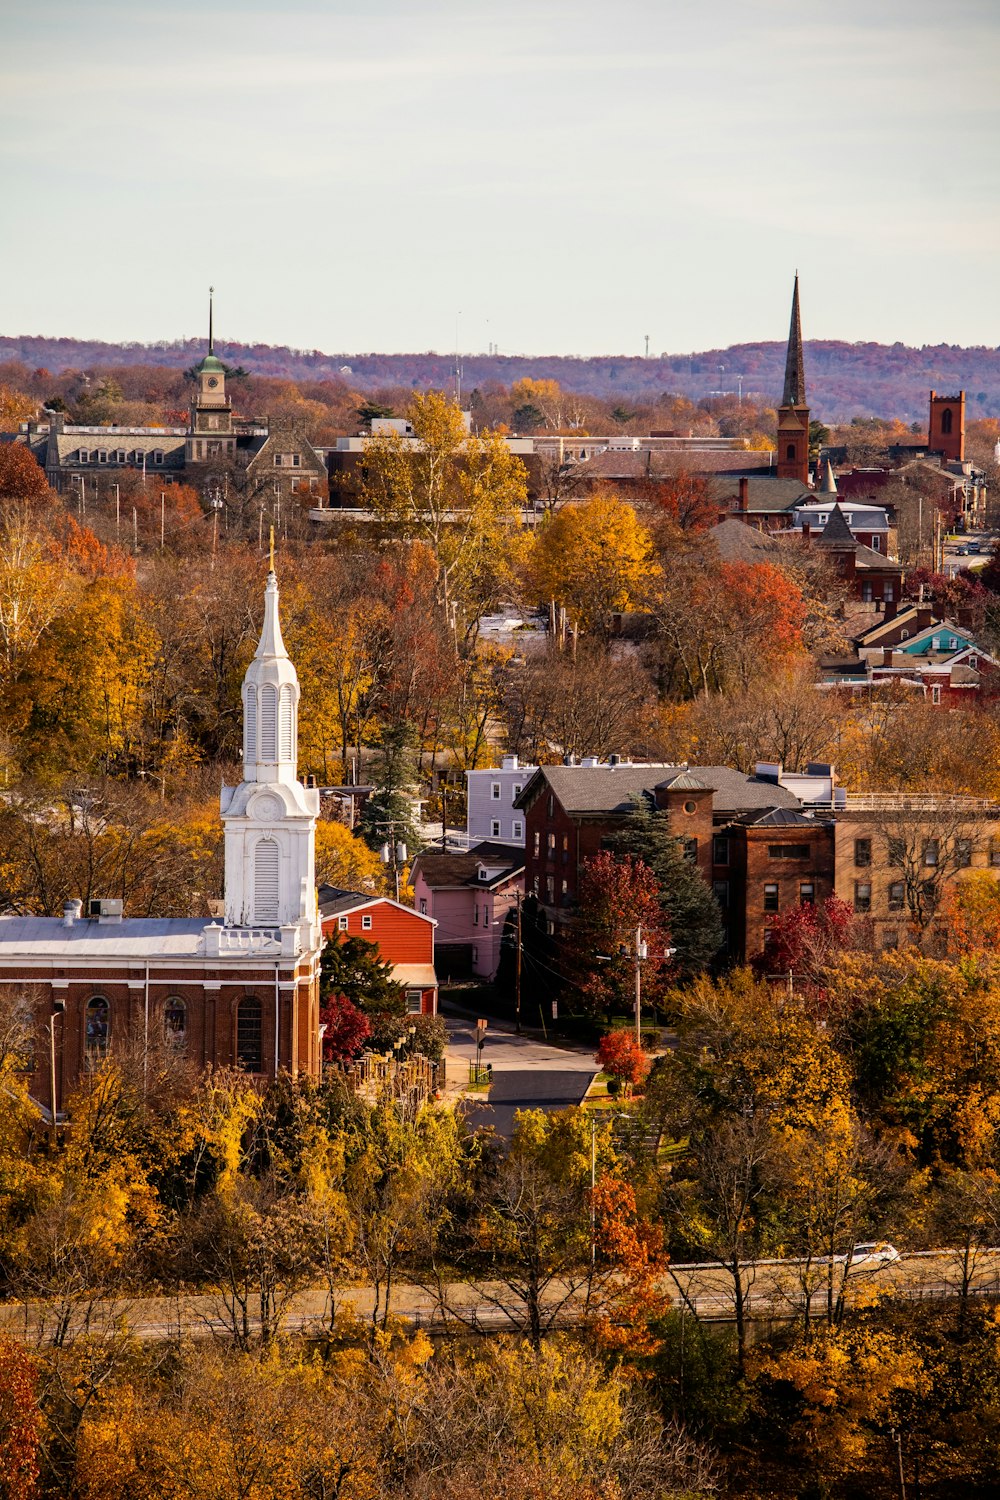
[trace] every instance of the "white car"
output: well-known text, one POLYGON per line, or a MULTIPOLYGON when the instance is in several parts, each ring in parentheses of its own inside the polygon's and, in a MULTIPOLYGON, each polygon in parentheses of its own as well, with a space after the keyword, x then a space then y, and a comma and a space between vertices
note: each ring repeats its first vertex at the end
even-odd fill
POLYGON ((851 1262, 851 1269, 875 1269, 881 1266, 897 1262, 901 1259, 900 1254, 890 1242, 865 1242, 856 1244, 851 1262))

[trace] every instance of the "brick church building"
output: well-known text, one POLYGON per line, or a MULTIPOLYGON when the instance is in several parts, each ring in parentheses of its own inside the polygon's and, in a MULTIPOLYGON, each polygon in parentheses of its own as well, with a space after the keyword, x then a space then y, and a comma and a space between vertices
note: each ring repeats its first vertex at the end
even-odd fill
POLYGON ((317 1076, 320 1068, 318 980, 322 940, 315 887, 314 837, 320 794, 297 778, 298 679, 281 637, 278 588, 272 561, 266 584, 263 630, 243 683, 243 778, 238 786, 221 788, 225 846, 224 920, 123 918, 121 901, 94 901, 84 914, 79 901, 66 903, 62 917, 0 916, 0 983, 20 990, 36 1016, 36 1068, 29 1087, 33 1098, 46 1110, 60 1110, 87 1071, 99 1063, 114 1038, 130 1036, 151 1043, 165 1041, 184 1050, 196 1068, 237 1066, 264 1080, 283 1070, 317 1076))

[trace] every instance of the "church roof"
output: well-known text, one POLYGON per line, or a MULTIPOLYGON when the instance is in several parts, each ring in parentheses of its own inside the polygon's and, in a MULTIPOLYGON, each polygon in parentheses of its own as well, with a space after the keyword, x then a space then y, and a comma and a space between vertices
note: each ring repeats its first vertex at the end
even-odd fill
POLYGON ((225 372, 225 365, 212 353, 205 356, 198 367, 199 372, 225 372))
POLYGON ((121 957, 161 958, 203 957, 206 919, 166 918, 127 918, 117 922, 101 922, 96 919, 78 918, 69 927, 59 918, 31 916, 2 916, 0 920, 0 953, 8 946, 22 959, 54 957, 109 959, 121 957))

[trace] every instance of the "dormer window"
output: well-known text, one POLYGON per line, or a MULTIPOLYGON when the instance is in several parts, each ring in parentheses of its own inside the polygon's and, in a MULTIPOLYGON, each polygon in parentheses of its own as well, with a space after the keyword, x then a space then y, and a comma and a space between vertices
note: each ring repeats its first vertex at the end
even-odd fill
POLYGON ((488 870, 481 865, 478 870, 478 879, 482 882, 486 882, 488 879, 488 870))
POLYGON ((120 464, 125 464, 127 461, 127 454, 125 450, 118 450, 116 454, 116 462, 120 464))
POLYGON ((154 450, 153 455, 153 461, 154 465, 162 465, 164 462, 164 452, 161 450, 154 450))
POLYGON ((78 462, 85 464, 90 462, 90 451, 86 449, 80 449, 78 452, 78 462))

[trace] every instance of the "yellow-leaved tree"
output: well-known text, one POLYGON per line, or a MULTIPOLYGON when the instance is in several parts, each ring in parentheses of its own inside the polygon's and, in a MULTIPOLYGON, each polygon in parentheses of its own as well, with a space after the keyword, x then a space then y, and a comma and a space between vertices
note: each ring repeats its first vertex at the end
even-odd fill
POLYGON ((643 607, 659 568, 655 561, 653 539, 630 504, 616 496, 599 494, 585 501, 564 506, 538 530, 527 559, 528 584, 537 599, 565 607, 571 626, 599 632, 607 627, 609 614, 643 607))

